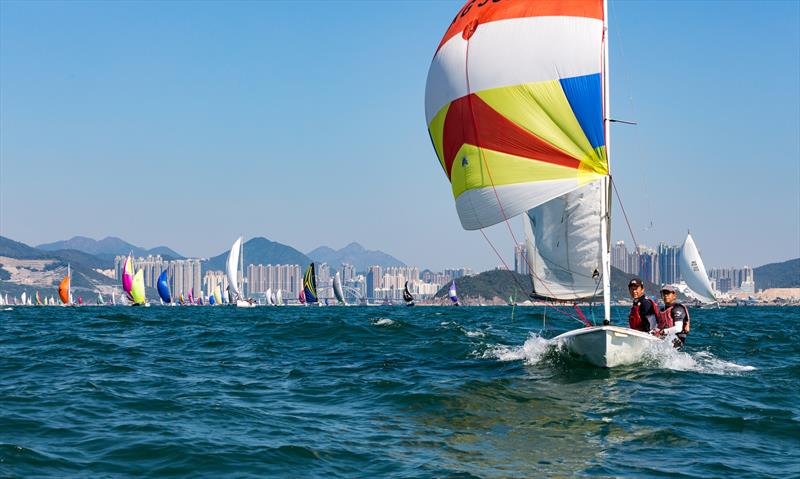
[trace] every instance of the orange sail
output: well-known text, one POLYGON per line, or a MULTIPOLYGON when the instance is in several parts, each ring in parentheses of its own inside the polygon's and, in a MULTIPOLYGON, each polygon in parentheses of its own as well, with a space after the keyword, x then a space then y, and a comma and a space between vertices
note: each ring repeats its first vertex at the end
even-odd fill
POLYGON ((61 301, 65 304, 69 304, 70 277, 68 274, 61 282, 58 287, 58 291, 61 301))

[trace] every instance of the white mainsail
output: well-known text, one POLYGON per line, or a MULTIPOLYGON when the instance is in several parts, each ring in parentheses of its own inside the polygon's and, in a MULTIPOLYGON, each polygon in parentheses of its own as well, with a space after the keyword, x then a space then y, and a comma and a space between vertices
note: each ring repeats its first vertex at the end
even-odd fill
POLYGON ((268 288, 265 294, 266 298, 266 303, 269 307, 270 306, 274 305, 272 297, 272 289, 270 288, 268 288))
POLYGON ((340 273, 337 271, 335 274, 333 281, 333 286, 334 294, 337 300, 342 304, 346 305, 346 301, 345 301, 341 282, 340 273))
POLYGON ((283 299, 282 290, 280 289, 278 289, 276 295, 276 305, 282 305, 283 303, 283 299))
POLYGON ((574 300, 603 295, 602 277, 603 267, 601 220, 601 181, 596 181, 579 189, 561 196, 528 211, 523 217, 527 258, 535 293, 539 296, 562 300, 574 300))
POLYGON ((242 297, 238 285, 238 267, 242 241, 242 237, 239 237, 234 243, 229 253, 227 264, 226 273, 229 285, 228 287, 232 302, 242 297))
POLYGON ((687 285, 703 303, 716 303, 716 299, 699 252, 693 239, 689 232, 681 248, 680 259, 680 270, 683 278, 687 285))

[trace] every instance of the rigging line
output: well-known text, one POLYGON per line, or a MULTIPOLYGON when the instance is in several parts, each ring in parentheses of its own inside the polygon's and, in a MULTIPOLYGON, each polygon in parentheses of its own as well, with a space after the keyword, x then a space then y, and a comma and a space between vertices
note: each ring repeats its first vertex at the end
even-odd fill
MULTIPOLYGON (((635 251, 638 255, 639 247, 635 235, 629 221, 629 219, 620 196, 618 189, 611 175, 609 175, 613 189, 620 205, 625 221, 634 244, 635 251)), ((643 257, 639 254, 640 264, 640 272, 644 265, 643 257)))
MULTIPOLYGON (((482 235, 500 260, 506 270, 510 271, 507 264, 491 241, 485 233, 483 229, 479 229, 482 235)), ((562 309, 557 307, 553 304, 548 304, 544 307, 550 307, 556 311, 565 315, 580 322, 581 321, 570 313, 562 309)), ((525 291, 525 287, 519 283, 519 280, 512 274, 512 278, 519 288, 523 291, 525 291)))

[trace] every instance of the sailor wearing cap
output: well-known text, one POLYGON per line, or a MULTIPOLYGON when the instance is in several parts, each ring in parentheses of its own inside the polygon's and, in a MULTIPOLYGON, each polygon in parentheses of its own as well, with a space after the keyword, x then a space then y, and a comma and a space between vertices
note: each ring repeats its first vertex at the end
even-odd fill
POLYGON ((661 288, 661 293, 664 303, 663 311, 659 314, 657 335, 676 334, 677 339, 673 345, 678 348, 682 346, 690 329, 690 320, 688 308, 677 301, 677 289, 672 285, 666 285, 661 288))
POLYGON ((640 278, 633 278, 629 283, 628 288, 633 301, 629 316, 629 328, 645 332, 652 332, 657 330, 659 314, 658 305, 651 299, 645 296, 644 285, 640 278))

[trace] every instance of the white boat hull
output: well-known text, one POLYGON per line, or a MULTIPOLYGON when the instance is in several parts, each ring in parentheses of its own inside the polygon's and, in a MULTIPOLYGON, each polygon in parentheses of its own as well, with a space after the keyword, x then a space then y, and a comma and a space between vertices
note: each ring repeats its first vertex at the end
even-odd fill
POLYGON ((243 308, 252 308, 256 307, 256 303, 252 303, 247 301, 241 300, 237 300, 236 303, 236 307, 243 308))
POLYGON ((615 326, 594 326, 575 330, 559 335, 555 339, 559 344, 563 344, 571 353, 580 356, 593 365, 606 368, 624 365, 633 364, 640 361, 653 344, 660 340, 653 335, 627 328, 615 326))

